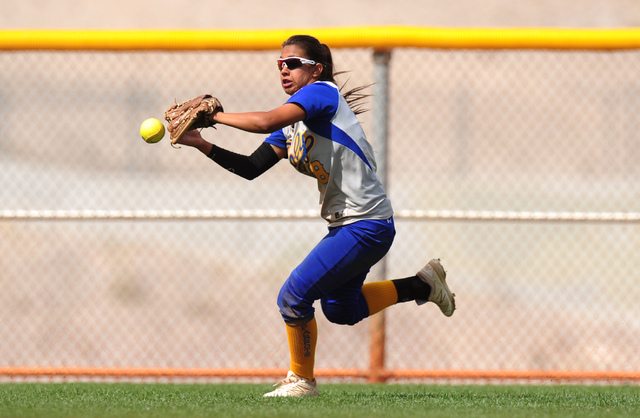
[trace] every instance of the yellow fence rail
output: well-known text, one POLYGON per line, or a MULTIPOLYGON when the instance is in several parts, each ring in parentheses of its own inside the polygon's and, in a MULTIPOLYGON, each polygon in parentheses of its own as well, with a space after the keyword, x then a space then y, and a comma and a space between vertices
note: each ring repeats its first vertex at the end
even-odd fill
POLYGON ((406 48, 479 49, 542 49, 565 50, 620 50, 640 48, 640 28, 607 29, 495 28, 434 28, 392 26, 384 27, 308 28, 272 30, 56 30, 10 30, 0 31, 0 50, 98 50, 103 51, 188 50, 278 50, 282 41, 293 34, 304 33, 318 37, 333 48, 366 48, 383 49, 406 48))

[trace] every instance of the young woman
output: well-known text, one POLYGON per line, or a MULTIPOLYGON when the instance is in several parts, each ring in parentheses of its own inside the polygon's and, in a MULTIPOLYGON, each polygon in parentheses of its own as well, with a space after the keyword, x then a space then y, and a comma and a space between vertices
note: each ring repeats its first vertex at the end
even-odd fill
POLYGON ((401 279, 363 284, 369 269, 388 252, 395 235, 392 206, 377 175, 374 154, 350 105, 357 109, 358 89, 342 95, 334 80, 334 69, 330 48, 311 36, 296 34, 283 43, 280 57, 277 62, 282 88, 291 97, 281 106, 266 112, 235 113, 219 112, 211 116, 214 122, 250 132, 270 134, 251 156, 239 155, 205 141, 197 130, 188 131, 177 143, 196 148, 224 168, 247 179, 256 178, 285 157, 299 172, 316 178, 321 196, 321 216, 328 222, 328 233, 292 273, 281 288, 277 302, 286 327, 291 358, 291 370, 277 388, 263 396, 319 396, 314 370, 317 329, 313 304, 319 299, 326 319, 334 323, 352 325, 394 304, 414 300, 419 304, 434 302, 446 316, 451 316, 455 309, 454 297, 445 280, 445 272, 438 259, 432 260, 414 276, 401 279))

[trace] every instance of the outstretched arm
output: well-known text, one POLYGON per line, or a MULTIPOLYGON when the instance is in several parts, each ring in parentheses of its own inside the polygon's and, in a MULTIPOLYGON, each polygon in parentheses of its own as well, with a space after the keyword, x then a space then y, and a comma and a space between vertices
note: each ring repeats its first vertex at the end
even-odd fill
POLYGON ((291 103, 287 103, 277 108, 269 111, 263 112, 231 113, 219 112, 213 115, 212 121, 246 131, 256 133, 271 133, 286 126, 305 119, 306 115, 305 110, 296 104, 291 103))
POLYGON ((222 167, 229 171, 242 177, 248 180, 252 180, 265 172, 272 167, 281 159, 276 151, 278 149, 270 144, 264 142, 249 156, 238 154, 212 144, 212 148, 210 152, 207 156, 222 167))
MULTIPOLYGON (((248 156, 235 153, 217 146, 205 140, 197 130, 186 131, 175 143, 196 148, 227 170, 250 180, 260 175, 270 168, 281 159, 286 157, 287 153, 285 149, 272 145, 264 143, 252 154, 248 156)), ((277 108, 264 112, 226 113, 220 111, 211 116, 212 121, 246 131, 257 133, 271 133, 306 118, 306 110, 295 104, 287 103, 277 108)))
POLYGON ((205 140, 197 130, 193 130, 185 133, 178 143, 196 148, 215 162, 225 169, 246 179, 251 180, 259 176, 275 165, 278 161, 286 156, 286 150, 267 143, 263 143, 250 155, 244 155, 233 152, 217 146, 205 140))

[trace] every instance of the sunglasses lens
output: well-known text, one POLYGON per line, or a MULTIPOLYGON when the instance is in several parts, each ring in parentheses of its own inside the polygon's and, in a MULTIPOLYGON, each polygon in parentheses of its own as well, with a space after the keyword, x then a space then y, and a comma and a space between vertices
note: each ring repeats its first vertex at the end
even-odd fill
POLYGON ((278 66, 281 71, 282 69, 284 64, 286 64, 287 68, 291 70, 301 67, 303 65, 300 59, 296 58, 290 58, 288 59, 284 59, 278 60, 278 66))

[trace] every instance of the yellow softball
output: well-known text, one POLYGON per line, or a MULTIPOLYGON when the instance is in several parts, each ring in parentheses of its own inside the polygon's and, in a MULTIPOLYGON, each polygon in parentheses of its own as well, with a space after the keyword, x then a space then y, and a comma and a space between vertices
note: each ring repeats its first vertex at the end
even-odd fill
POLYGON ((144 121, 141 125, 140 130, 140 134, 143 140, 144 140, 148 143, 156 143, 160 141, 164 136, 165 132, 165 128, 162 122, 155 118, 149 118, 144 121))

